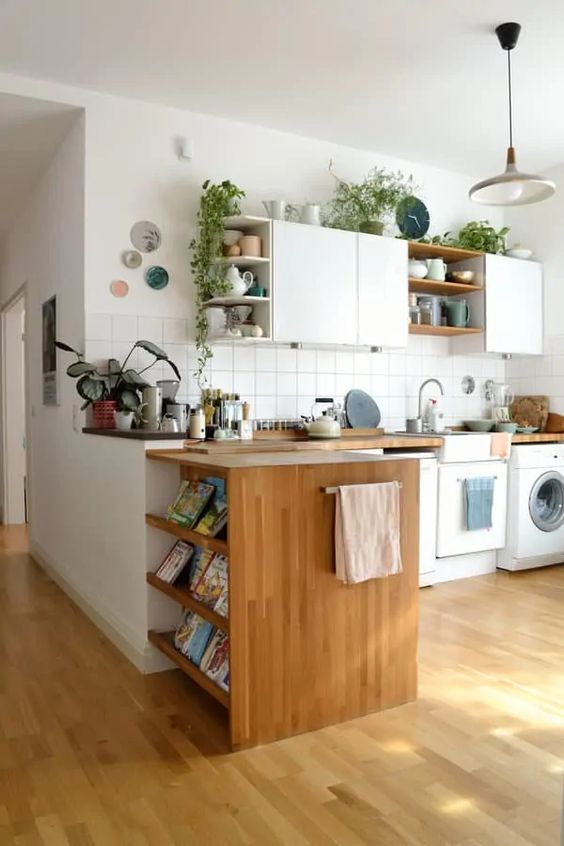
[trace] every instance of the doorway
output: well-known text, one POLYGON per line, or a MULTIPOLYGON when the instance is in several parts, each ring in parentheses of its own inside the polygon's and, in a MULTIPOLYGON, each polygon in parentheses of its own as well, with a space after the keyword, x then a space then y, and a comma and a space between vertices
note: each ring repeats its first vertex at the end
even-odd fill
POLYGON ((1 312, 1 386, 2 408, 2 459, 3 478, 2 501, 2 521, 5 525, 28 523, 27 457, 25 364, 26 360, 25 341, 25 292, 22 288, 1 312))

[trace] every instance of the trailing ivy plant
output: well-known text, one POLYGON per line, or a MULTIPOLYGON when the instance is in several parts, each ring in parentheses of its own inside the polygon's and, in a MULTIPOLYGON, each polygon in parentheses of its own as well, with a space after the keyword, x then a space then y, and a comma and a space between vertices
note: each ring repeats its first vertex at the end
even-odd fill
POLYGON ((140 339, 134 345, 122 364, 117 360, 112 358, 108 360, 107 373, 102 373, 97 366, 85 361, 83 354, 63 342, 57 341, 56 346, 63 351, 73 353, 77 360, 67 367, 67 376, 77 379, 76 388, 81 398, 85 400, 82 409, 97 401, 115 400, 119 411, 136 411, 141 401, 139 392, 150 384, 141 376, 158 361, 164 361, 170 366, 179 381, 181 377, 178 368, 168 357, 167 353, 150 341, 140 339), (154 357, 153 361, 140 371, 126 366, 136 348, 141 348, 154 357))
POLYGON ((215 296, 225 295, 231 289, 225 277, 228 264, 222 257, 223 241, 224 217, 240 214, 240 200, 246 193, 228 179, 216 185, 207 180, 203 183, 199 209, 197 214, 198 234, 189 244, 192 252, 191 267, 197 291, 196 298, 196 345, 198 356, 195 375, 201 389, 205 384, 205 366, 213 354, 208 343, 208 323, 204 303, 215 296))

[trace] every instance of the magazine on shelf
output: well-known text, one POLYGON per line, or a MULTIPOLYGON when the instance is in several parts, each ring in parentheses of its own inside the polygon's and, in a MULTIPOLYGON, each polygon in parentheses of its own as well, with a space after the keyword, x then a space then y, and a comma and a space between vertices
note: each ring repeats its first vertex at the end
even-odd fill
POLYGON ((168 519, 178 524, 187 528, 192 529, 198 521, 209 502, 215 490, 213 485, 202 482, 184 480, 180 485, 174 503, 169 507, 168 514, 168 519))
POLYGON ((202 575, 215 555, 213 551, 197 547, 196 546, 196 551, 192 559, 189 581, 189 588, 192 592, 198 583, 202 575))
POLYGON ((181 622, 176 631, 174 641, 175 648, 178 650, 197 666, 199 666, 207 647, 209 641, 215 630, 214 626, 193 612, 186 611, 181 622))
POLYGON ((225 484, 225 480, 215 477, 206 477, 203 482, 214 486, 214 492, 209 505, 195 528, 196 531, 207 536, 216 537, 227 523, 227 512, 228 508, 225 484))
POLYGON ((179 539, 169 552, 157 570, 155 575, 162 580, 170 584, 174 582, 182 572, 194 554, 194 547, 185 541, 179 539))
POLYGON ((217 610, 219 605, 223 608, 227 602, 228 582, 228 562, 226 557, 216 552, 209 561, 206 567, 202 571, 198 580, 191 588, 194 597, 210 608, 217 610))
POLYGON ((206 675, 223 689, 229 691, 229 642, 228 633, 218 628, 210 639, 207 647, 201 660, 200 668, 206 675))

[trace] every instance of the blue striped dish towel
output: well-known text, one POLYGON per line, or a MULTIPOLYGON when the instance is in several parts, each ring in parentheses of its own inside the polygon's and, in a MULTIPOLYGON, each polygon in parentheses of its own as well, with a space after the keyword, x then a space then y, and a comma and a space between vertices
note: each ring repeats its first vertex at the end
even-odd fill
POLYGON ((466 526, 468 530, 492 529, 492 519, 493 499, 495 478, 492 476, 485 477, 465 478, 464 485, 466 508, 466 526))

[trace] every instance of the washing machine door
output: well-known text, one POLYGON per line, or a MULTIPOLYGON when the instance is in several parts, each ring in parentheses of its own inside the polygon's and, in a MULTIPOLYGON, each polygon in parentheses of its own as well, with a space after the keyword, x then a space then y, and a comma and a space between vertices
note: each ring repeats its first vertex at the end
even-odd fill
POLYGON ((552 532, 561 528, 564 523, 564 476, 556 471, 550 471, 541 475, 534 484, 529 498, 529 512, 534 525, 543 532, 552 532))

